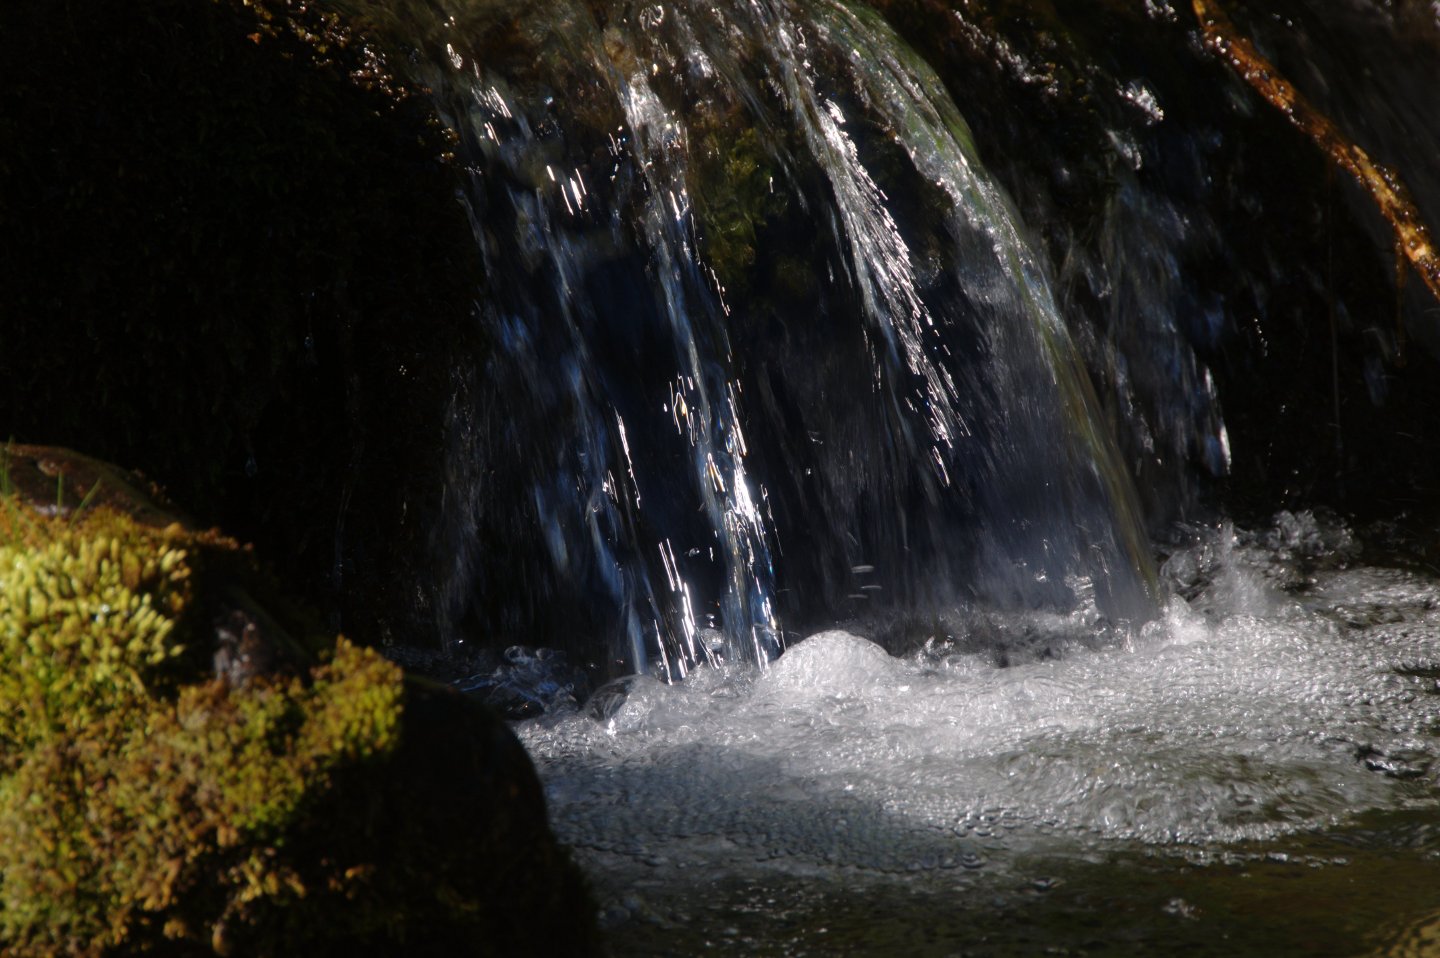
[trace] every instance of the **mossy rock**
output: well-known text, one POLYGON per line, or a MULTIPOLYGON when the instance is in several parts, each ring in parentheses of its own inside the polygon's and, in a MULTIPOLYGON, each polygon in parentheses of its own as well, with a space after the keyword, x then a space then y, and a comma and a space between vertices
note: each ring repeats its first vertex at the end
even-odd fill
POLYGON ((9 955, 435 953, 459 954, 594 953, 593 913, 578 873, 549 833, 539 783, 525 753, 501 721, 446 690, 407 681, 398 666, 341 638, 324 637, 286 609, 274 620, 238 598, 271 590, 249 551, 215 533, 145 523, 110 504, 60 512, 39 509, 12 491, 0 495, 0 702, 0 835, 0 950, 9 955), (223 626, 237 605, 267 632, 267 669, 238 670, 224 666, 223 626))

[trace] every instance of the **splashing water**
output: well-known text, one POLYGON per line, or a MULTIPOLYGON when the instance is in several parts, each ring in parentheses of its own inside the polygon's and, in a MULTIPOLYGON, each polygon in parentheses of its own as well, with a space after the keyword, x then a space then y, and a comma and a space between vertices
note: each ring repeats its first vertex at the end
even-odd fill
MULTIPOLYGON (((893 657, 862 636, 835 630, 804 639, 765 672, 746 667, 700 670, 681 686, 640 678, 593 701, 589 711, 526 722, 518 730, 543 771, 557 831, 601 874, 641 872, 694 883, 697 873, 728 875, 746 886, 838 868, 856 880, 903 875, 921 891, 972 873, 1003 888, 1023 876, 1026 861, 1142 847, 1190 849, 1189 856, 1343 825, 1371 811, 1433 808, 1440 768, 1440 586, 1431 578, 1399 570, 1349 565, 1358 549, 1346 528, 1286 514, 1264 536, 1215 530, 1170 557, 1163 572, 1175 593, 1161 618, 1127 641, 1003 668, 987 655, 950 651, 942 640, 906 658, 893 657)), ((1020 627, 1065 630, 1067 622, 1031 618, 1020 627)))

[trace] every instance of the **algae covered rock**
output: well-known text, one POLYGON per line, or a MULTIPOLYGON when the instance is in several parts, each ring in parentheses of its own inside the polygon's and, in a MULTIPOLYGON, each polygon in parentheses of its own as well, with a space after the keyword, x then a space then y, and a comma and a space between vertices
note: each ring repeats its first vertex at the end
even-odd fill
POLYGON ((270 618, 251 597, 272 590, 250 552, 214 533, 141 521, 116 504, 57 509, 25 500, 0 470, 0 762, 0 952, 17 955, 142 953, 317 954, 398 949, 467 954, 593 950, 593 922, 578 874, 549 834, 538 782, 524 752, 501 721, 444 690, 406 681, 399 667, 345 640, 306 631, 304 619, 280 606, 280 619, 270 618), (220 652, 236 615, 268 633, 272 667, 237 677, 220 652))

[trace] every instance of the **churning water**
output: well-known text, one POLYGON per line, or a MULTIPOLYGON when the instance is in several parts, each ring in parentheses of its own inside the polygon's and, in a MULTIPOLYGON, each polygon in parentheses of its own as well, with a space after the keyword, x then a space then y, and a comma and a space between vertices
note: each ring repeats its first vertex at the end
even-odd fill
POLYGON ((698 669, 681 685, 637 677, 597 694, 589 708, 527 722, 518 730, 542 771, 558 835, 577 848, 608 891, 617 916, 634 921, 636 874, 648 877, 660 901, 678 885, 691 898, 718 882, 751 889, 839 875, 847 885, 974 892, 1048 880, 1041 861, 1165 849, 1194 863, 1241 846, 1281 855, 1295 836, 1346 826, 1370 813, 1435 808, 1440 745, 1440 583, 1414 572, 1356 564, 1359 544, 1341 525, 1285 514, 1261 534, 1211 529, 1168 556, 1163 575, 1172 593, 1161 618, 1128 635, 1106 631, 1094 613, 954 617, 1026 636, 1040 652, 1012 665, 998 665, 994 651, 961 651, 966 635, 938 633, 913 654, 897 658, 859 634, 834 630, 808 637, 763 671, 745 663, 698 669))

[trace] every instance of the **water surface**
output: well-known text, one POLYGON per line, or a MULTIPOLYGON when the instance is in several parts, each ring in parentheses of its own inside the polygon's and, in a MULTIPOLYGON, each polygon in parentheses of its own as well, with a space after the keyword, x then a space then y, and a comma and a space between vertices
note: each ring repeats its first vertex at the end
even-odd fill
POLYGON ((1169 556, 1163 574, 1171 594, 1161 619, 1126 633, 1083 606, 1069 615, 960 609, 936 619, 937 633, 910 655, 896 656, 852 630, 811 635, 765 669, 743 664, 698 669, 680 685, 639 677, 585 709, 519 726, 546 783, 555 827, 593 874, 623 953, 932 953, 1133 953, 1186 948, 1205 953, 1359 954, 1381 947, 1440 903, 1440 839, 1435 760, 1440 740, 1440 586, 1427 572, 1363 564, 1358 537, 1339 523, 1283 513, 1267 531, 1203 530, 1169 556))

